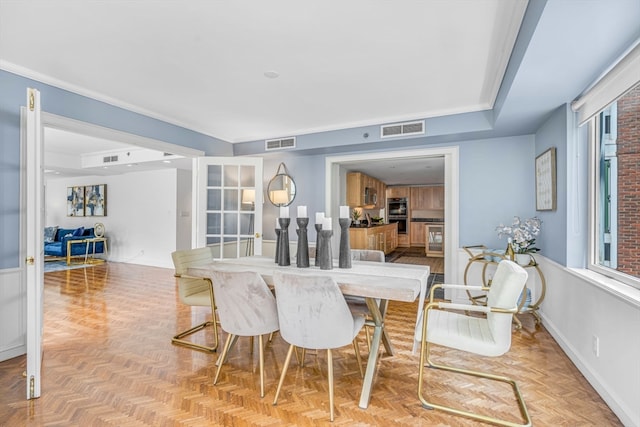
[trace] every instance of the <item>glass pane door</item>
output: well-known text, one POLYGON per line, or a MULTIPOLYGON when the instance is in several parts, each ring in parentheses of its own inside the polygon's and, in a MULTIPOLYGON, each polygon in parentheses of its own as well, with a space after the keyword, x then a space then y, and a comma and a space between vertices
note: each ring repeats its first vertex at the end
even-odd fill
POLYGON ((262 180, 262 158, 245 158, 239 159, 206 157, 198 159, 197 176, 198 187, 194 203, 197 207, 195 234, 196 248, 206 245, 213 247, 214 257, 220 259, 261 254, 262 180))

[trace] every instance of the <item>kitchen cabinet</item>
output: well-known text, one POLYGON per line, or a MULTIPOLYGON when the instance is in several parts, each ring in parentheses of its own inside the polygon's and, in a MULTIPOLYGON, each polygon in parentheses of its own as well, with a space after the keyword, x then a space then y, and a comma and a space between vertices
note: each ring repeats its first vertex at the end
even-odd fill
POLYGON ((431 192, 429 200, 429 209, 439 210, 444 209, 445 205, 445 195, 444 186, 434 186, 429 188, 431 188, 431 192))
POLYGON ((410 247, 424 247, 426 240, 426 233, 427 223, 423 222, 410 222, 410 247))
POLYGON ((349 229, 350 239, 350 245, 352 249, 359 249, 380 250, 387 254, 391 252, 397 248, 398 243, 397 224, 386 224, 372 227, 353 227, 349 229))
POLYGON ((359 172, 349 172, 347 175, 347 186, 346 199, 347 205, 353 208, 356 207, 364 207, 367 209, 378 209, 384 207, 386 203, 384 187, 387 187, 380 180, 359 172), (376 190, 377 198, 375 203, 365 204, 365 188, 372 188, 376 190))
POLYGON ((387 198, 409 198, 410 196, 410 187, 394 186, 392 187, 387 187, 387 189, 386 194, 387 198))
POLYGON ((440 210, 444 209, 444 186, 424 186, 422 187, 411 187, 410 206, 412 210, 440 210))
POLYGON ((444 224, 438 224, 430 223, 426 225, 426 232, 425 237, 426 243, 425 250, 426 256, 437 257, 444 257, 444 224))

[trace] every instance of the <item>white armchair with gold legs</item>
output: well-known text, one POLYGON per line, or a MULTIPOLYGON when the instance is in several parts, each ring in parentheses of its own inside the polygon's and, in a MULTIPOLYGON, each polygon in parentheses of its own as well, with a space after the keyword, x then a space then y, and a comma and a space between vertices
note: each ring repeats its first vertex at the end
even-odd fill
POLYGON ((207 306, 211 308, 212 312, 212 319, 194 326, 183 332, 179 333, 172 338, 172 343, 198 350, 208 352, 215 352, 218 346, 218 337, 215 300, 212 285, 210 279, 187 276, 186 272, 189 267, 202 265, 209 263, 213 260, 213 255, 210 247, 204 247, 195 249, 175 251, 171 254, 175 269, 175 276, 177 280, 179 297, 182 303, 191 306, 207 306), (208 345, 198 344, 188 340, 183 339, 208 327, 212 327, 214 336, 214 341, 213 345, 208 345))
POLYGON ((364 317, 351 313, 337 283, 331 277, 288 274, 276 271, 274 275, 274 280, 281 336, 290 346, 282 370, 273 404, 276 405, 292 355, 296 347, 311 349, 327 349, 330 419, 334 420, 333 362, 332 350, 352 343, 355 351, 360 371, 362 366, 356 338, 364 324, 364 317))
POLYGON ((503 426, 531 426, 531 420, 519 389, 515 381, 508 377, 432 363, 430 351, 432 345, 439 345, 484 356, 495 357, 505 354, 511 347, 511 328, 513 314, 517 312, 517 302, 524 288, 527 277, 526 271, 515 263, 506 260, 499 263, 490 288, 478 287, 478 290, 488 291, 487 306, 480 306, 434 301, 434 290, 438 288, 469 289, 467 285, 436 285, 432 287, 429 300, 422 313, 422 317, 416 326, 415 339, 421 342, 418 388, 418 397, 426 409, 438 409, 449 413, 503 426), (519 407, 520 415, 524 422, 520 424, 435 403, 432 399, 425 396, 424 366, 432 368, 499 381, 511 385, 519 407), (469 312, 482 313, 483 317, 464 314, 469 312))

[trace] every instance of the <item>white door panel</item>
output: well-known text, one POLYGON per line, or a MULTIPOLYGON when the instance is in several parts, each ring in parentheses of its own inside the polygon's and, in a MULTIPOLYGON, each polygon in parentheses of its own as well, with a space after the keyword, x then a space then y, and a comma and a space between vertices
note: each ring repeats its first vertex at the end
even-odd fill
POLYGON ((27 108, 22 110, 23 130, 22 138, 24 138, 22 146, 25 151, 25 183, 23 190, 26 197, 26 223, 24 227, 26 238, 26 258, 25 262, 27 299, 27 380, 26 385, 27 399, 38 398, 41 393, 41 383, 43 316, 43 277, 44 261, 43 238, 44 204, 43 165, 43 131, 41 119, 40 100, 40 94, 36 89, 27 88, 27 108))
POLYGON ((213 246, 215 258, 234 258, 251 255, 262 255, 262 222, 263 190, 262 180, 263 162, 262 158, 248 157, 235 158, 231 157, 201 157, 194 160, 193 174, 194 180, 194 222, 193 247, 213 246))

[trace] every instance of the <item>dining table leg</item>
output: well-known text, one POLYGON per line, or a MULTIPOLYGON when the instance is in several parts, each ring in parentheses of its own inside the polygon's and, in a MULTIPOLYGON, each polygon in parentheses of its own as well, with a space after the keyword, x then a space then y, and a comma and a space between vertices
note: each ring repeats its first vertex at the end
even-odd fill
MULTIPOLYGON (((377 366, 379 349, 384 333, 384 320, 382 312, 386 312, 386 308, 387 300, 382 300, 379 307, 375 300, 371 298, 365 298, 374 323, 374 331, 370 347, 368 360, 362 387, 361 395, 359 405, 360 408, 366 409, 369 405, 375 372, 377 366)), ((387 349, 390 354, 393 354, 393 347, 387 349)), ((390 341, 387 345, 391 346, 390 341)))

